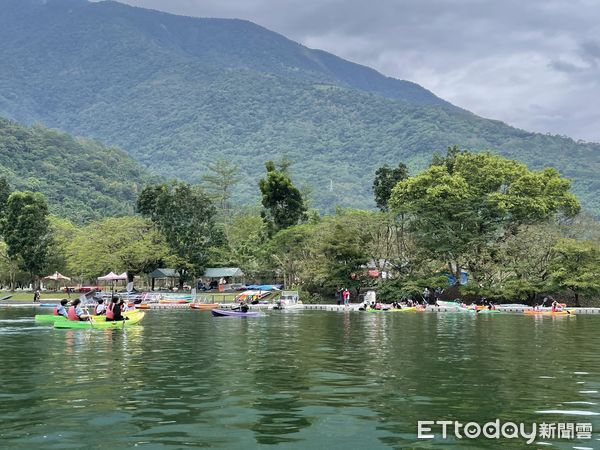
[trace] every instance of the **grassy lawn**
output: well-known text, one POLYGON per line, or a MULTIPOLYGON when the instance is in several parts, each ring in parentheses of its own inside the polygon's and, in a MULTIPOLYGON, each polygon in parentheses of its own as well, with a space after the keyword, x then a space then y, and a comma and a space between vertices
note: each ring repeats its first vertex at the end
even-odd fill
MULTIPOLYGON (((233 302, 237 293, 203 293, 197 295, 198 301, 205 301, 217 303, 228 302, 233 302)), ((18 302, 29 303, 33 302, 33 292, 24 291, 9 292, 11 291, 0 291, 0 298, 11 295, 11 299, 4 300, 4 302, 18 302)), ((64 292, 45 292, 41 293, 41 303, 45 300, 56 300, 66 298, 74 299, 79 297, 80 293, 71 293, 70 297, 64 292)))
MULTIPOLYGON (((4 301, 11 302, 18 302, 29 303, 33 302, 33 292, 26 292, 19 291, 15 292, 5 291, 0 291, 0 298, 8 296, 11 296, 11 298, 4 301)), ((64 292, 45 292, 41 294, 41 301, 52 299, 57 299, 68 298, 64 292)), ((71 298, 77 298, 78 295, 71 294, 71 298)))

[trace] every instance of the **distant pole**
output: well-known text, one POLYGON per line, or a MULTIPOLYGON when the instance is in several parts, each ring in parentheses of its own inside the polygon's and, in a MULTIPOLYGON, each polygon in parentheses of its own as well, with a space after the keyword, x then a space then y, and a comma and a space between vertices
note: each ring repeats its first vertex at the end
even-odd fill
POLYGON ((333 181, 334 180, 330 179, 330 192, 333 192, 333 181))

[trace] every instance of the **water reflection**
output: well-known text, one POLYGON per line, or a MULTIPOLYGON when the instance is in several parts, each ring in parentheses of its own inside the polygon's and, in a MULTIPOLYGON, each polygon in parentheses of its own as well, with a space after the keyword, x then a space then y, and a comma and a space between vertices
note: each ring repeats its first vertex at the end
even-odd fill
MULTIPOLYGON (((0 311, 0 351, 3 355, 0 371, 0 438, 7 449, 80 447, 83 441, 90 448, 125 448, 152 443, 149 448, 215 447, 220 448, 253 448, 259 446, 294 448, 437 448, 469 448, 469 442, 416 441, 416 422, 430 419, 532 421, 582 421, 600 426, 600 362, 597 354, 599 317, 566 318, 451 314, 388 314, 304 312, 290 314, 273 312, 266 317, 251 319, 217 319, 202 311, 149 312, 143 326, 117 330, 56 330, 47 326, 34 326, 29 312, 0 311)), ((522 443, 478 441, 471 448, 522 448, 522 443)))

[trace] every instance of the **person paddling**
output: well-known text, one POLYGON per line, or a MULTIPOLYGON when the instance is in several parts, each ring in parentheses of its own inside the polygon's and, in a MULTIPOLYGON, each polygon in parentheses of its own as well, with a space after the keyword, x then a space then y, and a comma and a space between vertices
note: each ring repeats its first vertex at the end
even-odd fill
POLYGON ((67 314, 67 319, 74 321, 86 321, 91 320, 89 316, 80 305, 82 300, 77 299, 72 302, 72 306, 68 309, 67 314))
POLYGON ((67 299, 63 299, 60 301, 60 305, 57 305, 54 310, 54 314, 55 316, 59 316, 68 317, 68 313, 66 307, 67 303, 68 305, 68 301, 67 299))

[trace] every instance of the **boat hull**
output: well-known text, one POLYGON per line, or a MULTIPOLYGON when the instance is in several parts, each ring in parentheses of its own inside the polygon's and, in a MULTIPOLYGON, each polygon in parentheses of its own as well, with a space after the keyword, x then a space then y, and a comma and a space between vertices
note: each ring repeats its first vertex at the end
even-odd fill
POLYGON ((254 311, 249 311, 245 313, 240 311, 236 311, 216 309, 212 309, 211 312, 213 316, 218 317, 258 317, 264 315, 263 313, 254 311))
POLYGON ((219 304, 215 303, 192 303, 188 306, 193 309, 206 310, 210 310, 215 309, 219 307, 219 304))
POLYGON ((144 318, 145 312, 139 312, 136 314, 129 316, 129 320, 119 321, 94 320, 90 321, 75 321, 67 320, 54 322, 54 327, 64 329, 108 329, 129 327, 136 325, 144 318))

